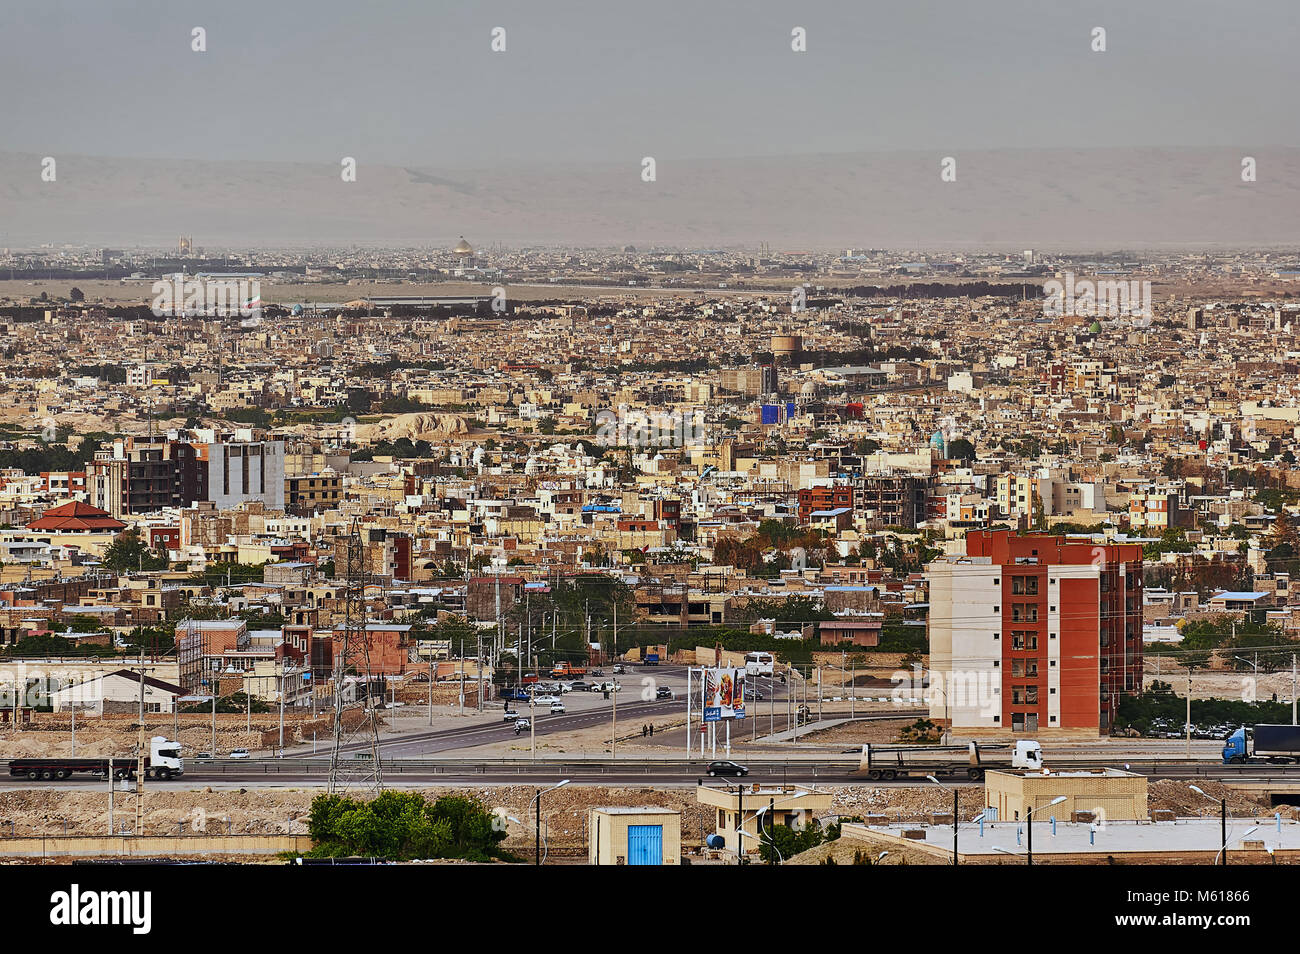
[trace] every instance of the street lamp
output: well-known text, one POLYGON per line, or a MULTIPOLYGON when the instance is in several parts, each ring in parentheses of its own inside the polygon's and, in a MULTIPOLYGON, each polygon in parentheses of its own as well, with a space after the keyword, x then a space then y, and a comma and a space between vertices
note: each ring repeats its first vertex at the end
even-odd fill
POLYGON ((535 865, 541 866, 541 849, 540 826, 541 800, 541 796, 569 784, 570 779, 564 779, 552 787, 545 790, 539 790, 531 801, 536 801, 536 824, 535 847, 535 865))
MULTIPOLYGON (((1221 817, 1221 850, 1223 859, 1222 864, 1226 866, 1228 864, 1226 850, 1227 842, 1226 797, 1220 799, 1221 817)), ((1213 800, 1209 795, 1196 785, 1188 785, 1190 790, 1208 799, 1213 800)))
MULTIPOLYGON (((1226 866, 1226 848, 1227 846, 1226 841, 1219 853, 1216 853, 1214 864, 1218 862, 1219 854, 1222 854, 1224 858, 1224 863, 1226 866)), ((1259 830, 1259 826, 1253 826, 1243 833, 1241 837, 1243 840, 1251 834, 1259 830)))
MULTIPOLYGON (((1026 816, 1027 830, 1027 864, 1032 866, 1032 828, 1033 814, 1037 807, 1027 810, 1026 816)), ((1061 803, 1067 800, 1067 796, 1058 796, 1048 803, 1045 807, 1051 807, 1061 803)))
MULTIPOLYGON (((770 811, 775 815, 773 798, 768 806, 764 806, 757 810, 752 817, 758 821, 759 835, 750 835, 744 831, 743 826, 745 819, 742 814, 739 822, 738 831, 739 836, 754 838, 761 842, 762 823, 761 816, 770 811)), ((770 822, 768 832, 768 842, 776 853, 779 859, 778 863, 783 863, 784 859, 780 851, 776 847, 771 831, 775 824, 770 822)), ((804 791, 795 794, 787 800, 791 801, 803 797, 811 793, 804 791)))
MULTIPOLYGON (((757 835, 752 835, 741 828, 738 832, 738 844, 743 844, 743 838, 751 838, 761 844, 761 836, 757 835)), ((778 859, 778 864, 784 863, 784 858, 782 854, 776 846, 774 841, 769 836, 768 843, 776 854, 778 859)), ((743 852, 738 852, 740 858, 743 852)))
MULTIPOLYGON (((959 820, 958 809, 958 791, 956 787, 952 787, 953 801, 953 865, 958 866, 958 824, 959 820)), ((942 788, 948 788, 932 775, 927 775, 926 778, 937 785, 942 788)))

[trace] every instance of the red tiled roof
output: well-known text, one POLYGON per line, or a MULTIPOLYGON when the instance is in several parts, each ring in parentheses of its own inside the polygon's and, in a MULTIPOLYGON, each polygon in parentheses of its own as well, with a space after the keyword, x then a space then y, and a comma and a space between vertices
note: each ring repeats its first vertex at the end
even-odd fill
POLYGON ((42 517, 28 524, 27 529, 53 531, 84 530, 99 532, 115 532, 123 529, 128 525, 114 518, 105 511, 80 501, 75 501, 45 511, 42 517))

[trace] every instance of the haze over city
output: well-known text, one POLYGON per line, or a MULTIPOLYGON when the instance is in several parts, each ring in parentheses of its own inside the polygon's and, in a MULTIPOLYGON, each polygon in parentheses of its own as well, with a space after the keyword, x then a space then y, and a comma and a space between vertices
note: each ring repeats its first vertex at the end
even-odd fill
MULTIPOLYGON (((872 944, 915 943, 921 912, 989 944, 1141 928, 1286 929, 1286 867, 1300 857, 1300 128, 1293 118, 1300 22, 1287 2, 747 2, 22 2, 0 9, 0 510, 0 872, 13 936, 33 945, 77 927, 228 948, 234 938, 390 945, 405 912, 362 866, 394 865, 391 879, 455 872, 460 890, 497 876, 513 908, 570 885, 555 867, 707 867, 715 883, 751 866, 932 868, 922 895, 907 870, 872 874, 870 915, 799 895, 798 942, 824 947, 832 913, 872 944), (354 903, 320 905, 333 884, 354 903)), ((681 918, 675 893, 601 912, 681 918)), ((489 943, 538 943, 507 921, 489 943)), ((443 881, 425 928, 442 928, 443 881)))

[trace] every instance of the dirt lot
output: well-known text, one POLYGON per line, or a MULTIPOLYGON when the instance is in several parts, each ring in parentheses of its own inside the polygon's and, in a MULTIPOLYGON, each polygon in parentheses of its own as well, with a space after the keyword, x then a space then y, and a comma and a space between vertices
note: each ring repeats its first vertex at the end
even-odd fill
MULTIPOLYGON (((1246 693, 1252 689, 1253 672, 1250 668, 1243 671, 1221 670, 1193 670, 1191 692, 1194 699, 1218 698, 1223 699, 1246 699, 1246 693)), ((1154 680, 1170 684, 1179 696, 1187 695, 1187 670, 1170 659, 1148 655, 1144 659, 1144 683, 1148 688, 1154 680)), ((1261 672, 1253 686, 1254 699, 1269 700, 1275 693, 1279 701, 1290 702, 1292 690, 1291 673, 1289 669, 1272 673, 1261 672)), ((1250 659, 1249 654, 1244 654, 1244 658, 1250 659)))
POLYGON ((899 734, 905 726, 912 724, 915 719, 877 720, 852 722, 815 732, 810 732, 800 736, 800 742, 824 744, 860 745, 864 743, 879 744, 888 744, 899 743, 899 734))
MULTIPOLYGON (((71 732, 25 729, 15 732, 9 729, 0 734, 0 760, 30 756, 69 757, 73 755, 71 732)), ((112 726, 96 722, 83 725, 79 718, 76 734, 76 757, 130 756, 137 743, 137 730, 126 725, 112 726)), ((254 720, 252 732, 246 731, 242 723, 236 728, 217 726, 217 752, 224 754, 235 748, 257 749, 261 746, 262 730, 269 730, 279 725, 254 720)), ((188 757, 197 752, 210 750, 212 743, 211 727, 194 727, 180 729, 180 740, 188 757)), ((147 735, 164 734, 171 740, 173 732, 171 725, 164 728, 150 728, 147 735)), ((291 738, 287 728, 286 740, 291 738)))
MULTIPOLYGON (((197 831, 270 834, 305 831, 310 802, 318 790, 150 791, 145 795, 145 831, 154 835, 197 831)), ((587 809, 602 806, 655 806, 682 811, 683 847, 695 848, 713 828, 713 811, 697 805, 693 789, 569 787, 546 795, 543 818, 552 854, 558 857, 581 856, 585 851, 587 809)), ((108 796, 106 792, 20 789, 0 792, 0 854, 12 820, 15 835, 63 834, 96 834, 108 831, 108 796)), ((933 786, 888 788, 831 786, 832 804, 830 816, 884 814, 892 821, 927 821, 929 812, 950 810, 952 795, 933 786)), ((1199 784, 1214 801, 1193 795, 1181 781, 1165 780, 1151 783, 1150 808, 1173 809, 1179 816, 1218 814, 1217 798, 1226 795, 1233 815, 1270 814, 1274 809, 1209 780, 1199 784)), ((508 823, 507 847, 526 855, 532 847, 534 821, 528 806, 536 791, 532 786, 489 786, 472 790, 492 809, 499 808, 520 821, 508 823)), ((959 789, 959 809, 964 818, 972 817, 982 809, 982 792, 977 786, 959 789)), ((134 795, 119 792, 116 797, 117 826, 134 826, 134 795)), ((430 788, 423 791, 427 796, 471 790, 430 788)), ((1284 817, 1296 817, 1292 808, 1281 808, 1284 817)))

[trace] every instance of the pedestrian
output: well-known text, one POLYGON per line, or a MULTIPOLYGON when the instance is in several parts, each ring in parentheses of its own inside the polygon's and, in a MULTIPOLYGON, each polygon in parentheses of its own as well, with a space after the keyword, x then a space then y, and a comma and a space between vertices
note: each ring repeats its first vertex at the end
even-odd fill
POLYGON ((653 738, 653 725, 652 722, 649 726, 649 736, 653 738))

